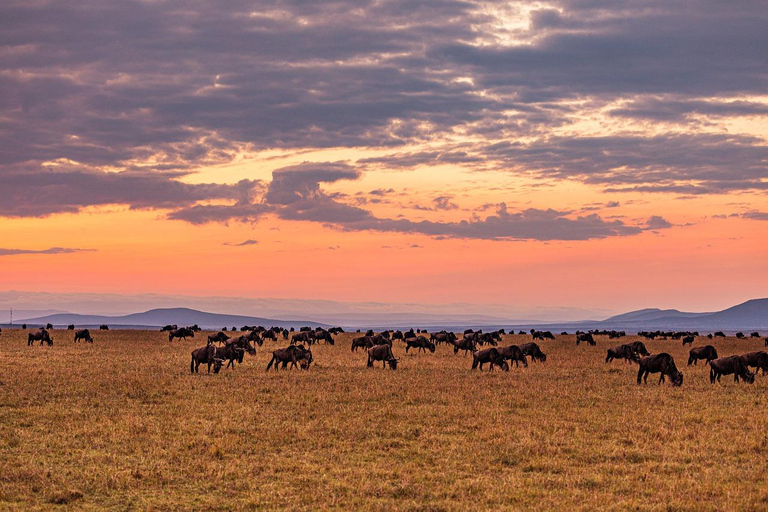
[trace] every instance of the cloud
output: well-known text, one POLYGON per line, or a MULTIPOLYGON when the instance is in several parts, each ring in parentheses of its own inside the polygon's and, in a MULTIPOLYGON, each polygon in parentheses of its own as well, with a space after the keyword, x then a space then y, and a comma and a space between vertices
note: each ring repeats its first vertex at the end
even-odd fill
POLYGON ((646 224, 648 229, 654 230, 670 228, 674 225, 662 217, 657 215, 654 215, 649 218, 646 224))
POLYGON ((0 248, 0 256, 9 256, 31 254, 46 254, 50 255, 67 254, 86 252, 95 252, 95 249, 66 248, 58 247, 52 247, 52 248, 41 250, 19 249, 0 248))
POLYGON ((714 194, 768 188, 768 146, 763 137, 703 130, 702 125, 736 116, 768 116, 768 104, 757 100, 768 87, 766 59, 768 12, 760 2, 729 3, 707 0, 694 6, 682 2, 553 0, 525 15, 525 9, 460 0, 413 2, 401 1, 275 2, 234 0, 224 9, 215 4, 164 2, 5 2, 0 5, 0 30, 4 50, 0 58, 0 188, 10 200, 0 202, 0 217, 33 217, 76 212, 87 206, 118 204, 171 211, 168 218, 199 224, 232 220, 255 222, 267 215, 329 223, 352 216, 370 223, 370 213, 320 193, 320 185, 359 177, 359 171, 449 165, 475 171, 490 169, 538 180, 573 180, 615 192, 714 194), (294 166, 277 171, 266 193, 256 180, 232 184, 190 184, 183 179, 196 169, 229 161, 246 152, 276 148, 290 152, 317 148, 385 149, 389 155, 361 159, 355 169, 344 163, 294 166), (666 130, 619 132, 602 136, 562 135, 575 122, 599 110, 614 121, 682 123, 683 133, 666 130))
POLYGON ((254 239, 249 239, 242 242, 236 243, 226 242, 221 245, 236 247, 240 247, 247 246, 256 245, 260 242, 254 239))

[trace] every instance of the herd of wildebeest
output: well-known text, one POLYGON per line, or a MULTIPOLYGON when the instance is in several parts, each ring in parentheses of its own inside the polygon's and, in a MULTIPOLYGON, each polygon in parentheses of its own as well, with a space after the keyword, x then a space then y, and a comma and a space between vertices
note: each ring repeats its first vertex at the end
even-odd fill
MULTIPOLYGON (((398 330, 387 330, 377 333, 371 330, 351 339, 351 351, 355 352, 359 349, 367 353, 367 366, 373 368, 376 362, 395 370, 400 360, 394 356, 393 346, 398 339, 407 354, 409 350, 434 353, 439 345, 452 346, 454 354, 472 355, 472 369, 482 369, 487 363, 491 372, 495 366, 504 371, 510 371, 510 364, 528 366, 528 360, 544 363, 547 357, 535 340, 556 340, 555 336, 549 331, 530 330, 517 333, 533 336, 531 342, 499 348, 505 329, 489 332, 467 329, 461 336, 446 330, 430 333, 422 329, 404 331, 398 330)), ((197 373, 201 364, 207 365, 207 372, 219 373, 225 361, 228 368, 243 362, 245 353, 256 355, 255 345, 262 346, 265 340, 276 342, 280 339, 291 342, 288 346, 274 350, 265 370, 298 368, 308 371, 314 360, 311 347, 315 343, 335 344, 334 336, 345 331, 341 327, 325 328, 302 327, 297 331, 280 327, 244 326, 238 329, 234 327, 228 331, 226 327, 216 333, 208 336, 206 345, 191 352, 190 372, 197 373)), ((734 375, 734 381, 754 382, 755 374, 750 368, 760 369, 764 375, 768 369, 768 351, 754 351, 720 358, 715 347, 710 344, 690 348, 688 365, 696 365, 700 359, 710 366, 710 382, 715 383, 723 375, 734 375)), ((660 373, 659 384, 668 376, 673 386, 683 385, 683 374, 678 369, 672 356, 667 353, 650 354, 642 340, 608 347, 605 363, 620 359, 638 365, 637 383, 647 382, 648 374, 660 373)), ((698 332, 642 331, 637 335, 647 340, 660 339, 682 340, 682 345, 692 345, 699 336, 698 332)), ((624 331, 591 330, 587 332, 576 331, 576 344, 596 345, 595 336, 602 335, 612 339, 619 339, 627 335, 624 331)), ((167 325, 160 330, 168 333, 168 340, 193 338, 201 329, 196 325, 180 328, 176 325, 167 325)), ((28 334, 28 346, 38 341, 53 347, 53 339, 48 331, 54 327, 49 324, 28 334)), ((94 343, 88 328, 76 331, 74 325, 69 325, 68 330, 74 331, 74 342, 82 341, 94 343)), ((735 336, 740 339, 762 337, 757 331, 748 336, 739 331, 735 336)), ((706 335, 707 339, 724 338, 725 334, 720 331, 706 335)), ((108 325, 102 325, 99 330, 109 330, 108 325)), ((768 348, 768 338, 764 338, 764 346, 768 348)))

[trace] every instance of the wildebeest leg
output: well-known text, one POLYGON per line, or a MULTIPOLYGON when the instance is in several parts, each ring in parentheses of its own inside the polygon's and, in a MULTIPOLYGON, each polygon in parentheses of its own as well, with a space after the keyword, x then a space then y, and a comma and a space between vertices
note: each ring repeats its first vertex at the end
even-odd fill
POLYGON ((734 376, 734 381, 738 383, 739 381, 739 377, 738 373, 735 373, 734 376))
POLYGON ((664 381, 665 383, 665 374, 662 372, 660 377, 659 384, 663 383, 664 381))
POLYGON ((643 373, 643 371, 642 367, 640 367, 637 376, 637 384, 640 386, 643 373))

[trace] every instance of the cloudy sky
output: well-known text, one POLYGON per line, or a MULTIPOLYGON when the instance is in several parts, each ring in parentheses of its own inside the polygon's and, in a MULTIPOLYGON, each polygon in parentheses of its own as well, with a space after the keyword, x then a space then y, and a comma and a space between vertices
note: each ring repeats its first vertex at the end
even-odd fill
POLYGON ((768 294, 768 12, 763 1, 582 0, 543 2, 406 1, 266 2, 86 1, 7 0, 0 9, 0 289, 55 292, 150 293, 422 303, 459 302, 620 310, 650 306, 709 311, 768 294))

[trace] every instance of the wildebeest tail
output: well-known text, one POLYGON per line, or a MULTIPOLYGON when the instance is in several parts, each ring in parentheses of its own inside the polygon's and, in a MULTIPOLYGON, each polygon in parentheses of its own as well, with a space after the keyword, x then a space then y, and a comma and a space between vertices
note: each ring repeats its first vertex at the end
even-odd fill
POLYGON ((266 371, 270 370, 270 369, 272 366, 276 359, 276 358, 273 354, 272 358, 268 364, 266 368, 266 371))

